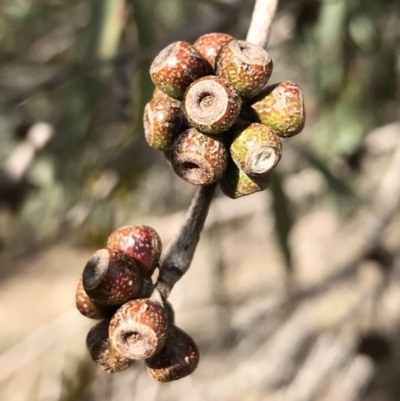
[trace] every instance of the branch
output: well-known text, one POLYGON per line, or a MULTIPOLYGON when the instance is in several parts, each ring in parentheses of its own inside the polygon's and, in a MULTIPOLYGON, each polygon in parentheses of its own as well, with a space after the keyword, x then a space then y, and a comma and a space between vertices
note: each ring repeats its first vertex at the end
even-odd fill
POLYGON ((200 187, 192 201, 191 205, 188 211, 184 222, 176 236, 171 242, 166 250, 160 265, 160 274, 156 286, 156 291, 157 289, 165 300, 168 297, 174 285, 183 275, 188 269, 190 265, 202 231, 208 212, 211 201, 216 188, 216 184, 200 187))
MULTIPOLYGON (((166 300, 175 284, 185 273, 188 269, 190 265, 206 219, 211 201, 217 184, 214 184, 209 186, 201 187, 194 198, 186 216, 185 221, 177 235, 167 249, 160 265, 160 273, 153 295, 160 295, 166 300)), ((276 11, 278 0, 256 0, 249 31, 247 36, 247 40, 260 45, 266 46, 268 39, 271 23, 276 11)))
POLYGON ((278 0, 256 0, 256 2, 253 13, 249 29, 247 34, 246 41, 253 43, 264 48, 267 46, 269 38, 271 27, 272 22, 274 18, 277 8, 278 4, 278 0))

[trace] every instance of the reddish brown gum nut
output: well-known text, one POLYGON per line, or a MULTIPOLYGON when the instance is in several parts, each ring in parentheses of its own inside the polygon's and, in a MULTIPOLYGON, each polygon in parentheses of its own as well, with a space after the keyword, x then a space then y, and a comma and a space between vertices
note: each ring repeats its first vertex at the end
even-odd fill
POLYGON ((169 331, 167 341, 163 349, 156 355, 146 360, 147 370, 154 379, 159 382, 168 382, 180 379, 189 375, 194 372, 197 367, 199 360, 199 351, 194 339, 185 332, 176 326, 172 326, 169 331))
POLYGON ((241 128, 236 134, 230 148, 230 152, 232 159, 237 166, 247 174, 254 175, 264 174, 270 172, 280 161, 282 154, 282 146, 278 135, 272 130, 264 125, 257 123, 253 123, 241 128))
POLYGON ((232 160, 230 160, 223 176, 219 183, 223 193, 230 198, 235 199, 267 189, 270 183, 270 173, 254 176, 250 176, 238 168, 232 160))
POLYGON ((171 97, 181 100, 187 88, 192 82, 201 77, 207 75, 208 71, 208 63, 194 47, 188 42, 179 41, 171 44, 162 50, 154 60, 150 67, 150 73, 153 83, 162 91, 171 97))
POLYGON ((111 233, 107 241, 107 247, 117 249, 123 252, 133 259, 138 265, 143 275, 149 277, 152 275, 159 262, 160 257, 162 250, 162 244, 161 239, 156 231, 151 227, 143 225, 132 225, 118 228, 111 233))
POLYGON ((213 134, 218 134, 227 131, 235 122, 240 113, 242 101, 239 95, 231 83, 224 78, 215 76, 209 76, 198 79, 191 84, 185 94, 183 102, 183 111, 186 119, 191 126, 204 133, 213 134))
POLYGON ((305 121, 305 117, 304 102, 302 92, 297 85, 289 81, 285 81, 265 88, 252 102, 252 108, 258 116, 259 121, 275 131, 280 137, 291 137, 301 132, 304 127, 305 121))
POLYGON ((115 313, 111 320, 109 328, 109 334, 112 340, 113 346, 124 356, 131 359, 146 359, 159 352, 166 342, 168 327, 168 317, 166 311, 160 303, 151 299, 138 299, 126 303, 115 313))
POLYGON ((109 319, 102 321, 93 327, 89 332, 86 339, 86 346, 93 360, 104 370, 109 373, 121 372, 131 366, 134 361, 123 356, 113 347, 111 340, 109 337, 109 319))
POLYGON ((104 305, 97 303, 91 299, 87 294, 83 286, 82 276, 80 276, 76 291, 76 306, 79 312, 84 316, 93 319, 99 319, 110 318, 114 314, 117 309, 117 306, 104 305))
POLYGON ((135 262, 128 256, 116 249, 110 248, 106 248, 97 251, 88 262, 85 267, 83 274, 83 285, 85 290, 89 297, 100 304, 111 305, 120 305, 129 300, 139 295, 141 287, 141 279, 139 269, 135 262))
POLYGON ((226 167, 228 156, 226 149, 220 137, 214 135, 210 136, 203 134, 193 128, 186 131, 177 138, 172 149, 171 165, 179 177, 194 185, 209 185, 219 180, 223 173, 226 167))
POLYGON ((211 33, 200 36, 193 45, 199 52, 203 57, 209 63, 213 72, 215 69, 215 60, 218 53, 222 46, 229 42, 230 40, 234 39, 231 35, 223 33, 211 33))
POLYGON ((159 99, 153 99, 145 106, 143 118, 145 137, 150 146, 159 150, 165 151, 171 148, 175 139, 182 131, 183 121, 181 109, 181 102, 171 98, 170 99, 157 98, 159 99))
POLYGON ((263 48, 244 41, 232 40, 222 47, 217 56, 216 63, 216 74, 230 80, 238 92, 244 98, 249 99, 261 91, 268 81, 271 75, 273 66, 271 58, 263 48))

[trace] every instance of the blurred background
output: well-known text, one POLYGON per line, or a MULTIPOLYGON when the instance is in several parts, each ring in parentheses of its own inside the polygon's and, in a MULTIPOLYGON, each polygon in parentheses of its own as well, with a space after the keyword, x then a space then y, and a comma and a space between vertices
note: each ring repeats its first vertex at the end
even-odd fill
POLYGON ((172 173, 162 154, 150 148, 143 139, 142 110, 154 90, 148 74, 149 63, 162 47, 176 40, 192 41, 206 32, 227 32, 240 39, 245 38, 254 0, 1 0, 0 9, 0 399, 8 401, 94 400, 98 401, 219 400, 263 401, 267 400, 396 401, 400 399, 400 165, 400 1, 394 0, 281 0, 267 49, 275 62, 271 83, 292 79, 304 92, 307 118, 305 130, 297 137, 283 142, 284 154, 269 191, 231 201, 218 190, 191 269, 174 289, 171 299, 177 313, 177 324, 194 337, 202 353, 198 370, 188 378, 162 386, 152 380, 141 362, 124 372, 109 376, 95 366, 84 347, 87 330, 96 322, 81 317, 75 308, 74 294, 78 278, 92 252, 103 246, 112 228, 129 224, 153 225, 166 245, 178 229, 195 190, 172 173))

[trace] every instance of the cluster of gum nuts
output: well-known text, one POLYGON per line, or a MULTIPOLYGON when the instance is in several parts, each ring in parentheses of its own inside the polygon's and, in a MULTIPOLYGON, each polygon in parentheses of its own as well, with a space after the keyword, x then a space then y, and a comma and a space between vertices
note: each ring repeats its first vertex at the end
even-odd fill
MULTIPOLYGON (((272 60, 264 49, 244 41, 236 40, 227 34, 211 33, 201 37, 192 45, 186 42, 175 42, 161 51, 150 66, 150 75, 156 86, 152 100, 145 106, 144 117, 145 137, 151 146, 165 153, 175 172, 186 181, 195 185, 209 185, 218 181, 223 192, 232 199, 266 189, 269 185, 271 172, 280 161, 282 154, 281 137, 291 137, 303 130, 305 118, 302 91, 292 82, 286 81, 270 86, 266 86, 272 72, 272 60)), ((196 369, 199 359, 199 351, 193 339, 174 324, 174 312, 170 303, 162 298, 152 280, 155 269, 160 267, 162 243, 155 230, 147 226, 126 226, 112 232, 104 249, 98 250, 86 264, 76 292, 76 306, 85 317, 102 320, 89 331, 86 341, 88 350, 94 361, 107 372, 117 372, 126 369, 136 360, 145 360, 148 372, 158 382, 167 382, 190 375, 196 369)))
POLYGON ((85 317, 102 320, 90 330, 86 339, 87 348, 93 360, 105 371, 112 373, 127 369, 136 360, 145 360, 148 372, 157 382, 167 382, 185 377, 196 369, 199 359, 199 352, 195 342, 189 335, 174 324, 174 311, 171 304, 162 298, 156 290, 151 278, 159 263, 162 247, 162 243, 158 234, 153 228, 146 226, 127 226, 116 229, 108 238, 106 247, 95 252, 86 265, 77 287, 76 296, 76 307, 85 317))
POLYGON ((218 181, 224 194, 233 199, 266 189, 269 185, 271 172, 278 164, 282 155, 281 138, 288 138, 300 133, 304 126, 305 116, 302 91, 290 80, 267 86, 273 67, 271 58, 264 49, 248 42, 234 39, 231 35, 220 33, 210 33, 202 36, 192 44, 180 41, 167 46, 155 58, 150 68, 150 75, 156 87, 151 101, 146 105, 144 113, 144 125, 146 141, 153 147, 164 152, 175 172, 184 180, 195 185, 209 185, 218 181))

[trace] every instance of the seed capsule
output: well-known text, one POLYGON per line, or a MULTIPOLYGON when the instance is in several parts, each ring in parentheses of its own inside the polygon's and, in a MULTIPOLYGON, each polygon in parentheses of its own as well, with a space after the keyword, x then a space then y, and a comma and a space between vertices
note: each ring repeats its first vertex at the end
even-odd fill
POLYGON ((264 125, 257 123, 253 123, 241 128, 236 134, 230 148, 230 152, 233 160, 239 169, 243 170, 246 174, 255 175, 264 174, 269 172, 277 165, 281 158, 282 154, 282 146, 279 137, 275 132, 264 125))
POLYGON ((271 75, 273 66, 271 58, 264 49, 248 42, 237 40, 232 40, 222 47, 217 56, 216 61, 216 74, 230 80, 238 92, 243 97, 249 99, 261 91, 268 81, 271 75))
POLYGON ((105 371, 111 373, 119 372, 124 370, 131 366, 134 361, 123 356, 114 348, 110 339, 108 331, 109 323, 109 319, 102 321, 93 327, 89 332, 86 339, 86 346, 93 360, 105 371))
POLYGON ((168 382, 180 379, 193 373, 197 366, 199 361, 199 353, 198 348, 191 336, 176 326, 173 326, 169 329, 167 342, 162 350, 154 356, 146 360, 147 369, 151 376, 158 382, 168 382))
POLYGON ((88 262, 85 267, 83 274, 83 285, 88 296, 96 302, 107 305, 120 305, 140 294, 141 280, 139 269, 133 259, 120 251, 112 248, 106 248, 97 251, 88 262))
POLYGON ((135 261, 140 269, 143 276, 150 277, 153 273, 158 264, 162 250, 162 242, 160 237, 156 231, 151 227, 143 225, 132 225, 118 228, 111 233, 107 241, 107 247, 113 248, 123 252, 135 261))
POLYGON ((145 106, 144 113, 144 125, 145 137, 150 146, 162 151, 165 151, 171 148, 176 137, 182 132, 183 121, 181 109, 181 102, 171 98, 170 99, 172 100, 159 98, 157 99, 153 99, 145 106))
POLYGON ((254 176, 250 176, 238 168, 232 160, 230 160, 223 176, 219 183, 223 193, 230 198, 234 199, 261 191, 267 189, 270 183, 270 173, 254 176))
POLYGON ((217 181, 222 175, 226 167, 228 155, 222 140, 217 136, 212 136, 204 135, 193 128, 187 130, 177 138, 172 149, 171 163, 174 170, 182 179, 194 185, 208 185, 217 181))
POLYGON ((194 47, 188 42, 179 41, 171 44, 162 50, 154 60, 150 67, 150 73, 153 83, 162 91, 171 97, 181 100, 188 86, 197 79, 208 74, 208 63, 194 47))
POLYGON ((87 294, 83 286, 82 275, 79 280, 76 292, 76 306, 80 313, 84 316, 93 319, 99 319, 110 318, 115 312, 119 306, 103 305, 98 303, 92 300, 87 294))
POLYGON ((227 79, 215 76, 209 76, 198 79, 191 84, 185 94, 183 104, 183 111, 186 118, 190 125, 203 133, 216 134, 227 131, 235 122, 240 112, 242 101, 234 87, 227 79))
POLYGON ((218 53, 222 46, 224 45, 234 38, 230 35, 223 33, 211 33, 200 36, 193 45, 210 65, 211 70, 214 71, 215 69, 215 60, 218 53))
POLYGON ((138 299, 130 301, 121 306, 111 319, 109 329, 109 333, 114 347, 124 356, 131 359, 146 359, 159 352, 166 342, 168 325, 168 318, 167 313, 161 304, 157 301, 149 299, 138 299))
POLYGON ((285 81, 275 85, 269 86, 262 91, 252 102, 252 108, 258 116, 259 121, 275 131, 280 137, 291 137, 301 132, 304 127, 305 121, 305 114, 303 97, 302 92, 297 85, 289 81, 285 81))

